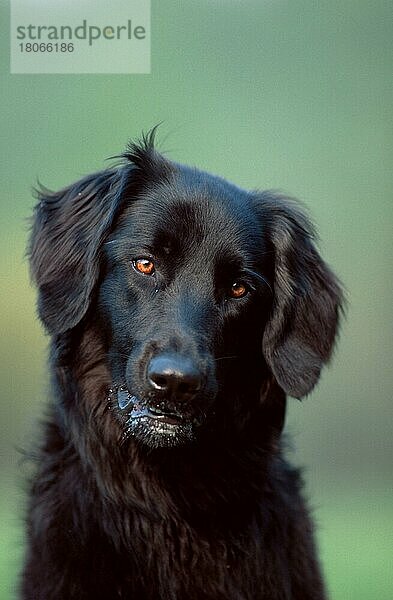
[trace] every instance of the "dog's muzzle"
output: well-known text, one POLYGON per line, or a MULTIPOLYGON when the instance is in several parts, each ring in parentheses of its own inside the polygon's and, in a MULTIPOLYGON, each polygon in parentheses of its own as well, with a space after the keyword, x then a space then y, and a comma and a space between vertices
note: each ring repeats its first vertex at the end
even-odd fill
POLYGON ((206 379, 205 375, 191 358, 179 353, 171 352, 161 352, 150 357, 145 367, 143 380, 136 395, 130 390, 131 386, 116 386, 111 391, 112 402, 116 403, 122 420, 125 426, 126 434, 137 438, 151 447, 174 446, 192 441, 194 437, 195 429, 204 421, 205 411, 200 408, 200 397, 204 392, 206 379))

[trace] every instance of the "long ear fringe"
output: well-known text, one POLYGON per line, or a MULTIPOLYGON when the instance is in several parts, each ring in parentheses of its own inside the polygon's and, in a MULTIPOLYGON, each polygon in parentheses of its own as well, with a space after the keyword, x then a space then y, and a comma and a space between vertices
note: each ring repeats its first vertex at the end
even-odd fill
POLYGON ((297 202, 270 192, 264 192, 257 197, 257 210, 269 235, 275 259, 274 284, 274 300, 271 317, 266 326, 263 342, 264 355, 279 385, 290 395, 300 398, 309 393, 319 379, 321 369, 331 356, 343 306, 343 295, 341 285, 333 273, 320 257, 315 245, 316 233, 310 221, 297 202))
POLYGON ((121 189, 126 178, 125 170, 110 169, 90 175, 58 192, 49 192, 44 188, 37 190, 39 201, 35 209, 29 250, 31 273, 39 291, 38 311, 43 322, 50 333, 60 333, 75 326, 86 312, 90 302, 90 298, 98 273, 98 261, 94 259, 99 251, 103 239, 112 224, 121 202, 121 189))

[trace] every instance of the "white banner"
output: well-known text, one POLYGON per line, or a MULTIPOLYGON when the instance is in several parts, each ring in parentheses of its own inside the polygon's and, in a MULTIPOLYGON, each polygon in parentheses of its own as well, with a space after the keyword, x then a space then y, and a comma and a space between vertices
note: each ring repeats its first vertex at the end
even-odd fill
POLYGON ((11 73, 19 74, 68 73, 72 74, 91 73, 150 73, 150 0, 62 0, 11 0, 11 73))

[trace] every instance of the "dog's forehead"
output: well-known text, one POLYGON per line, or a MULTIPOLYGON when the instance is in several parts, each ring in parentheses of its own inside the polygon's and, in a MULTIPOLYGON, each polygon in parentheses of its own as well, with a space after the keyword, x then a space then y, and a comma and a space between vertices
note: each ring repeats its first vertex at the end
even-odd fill
POLYGON ((182 173, 169 183, 162 183, 148 189, 135 201, 128 208, 123 218, 122 235, 129 235, 136 244, 147 247, 182 248, 192 252, 202 248, 216 254, 235 254, 241 252, 247 255, 262 245, 262 232, 256 218, 250 193, 213 176, 196 171, 192 176, 182 173))

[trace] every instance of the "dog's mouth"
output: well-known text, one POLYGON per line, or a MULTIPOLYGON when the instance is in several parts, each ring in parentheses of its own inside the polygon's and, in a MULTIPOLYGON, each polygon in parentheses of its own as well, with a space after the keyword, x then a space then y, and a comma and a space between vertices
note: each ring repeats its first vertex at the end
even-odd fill
POLYGON ((163 412, 158 409, 146 406, 140 406, 137 401, 129 413, 129 420, 147 419, 151 419, 158 422, 169 425, 177 426, 183 424, 184 418, 180 415, 176 414, 172 412, 163 412))
POLYGON ((134 418, 140 418, 146 416, 149 418, 154 419, 166 424, 171 425, 181 425, 184 419, 182 416, 177 414, 173 412, 161 412, 160 410, 151 408, 143 409, 139 417, 139 414, 131 415, 133 419, 134 418))
POLYGON ((143 402, 136 396, 132 395, 128 390, 123 387, 117 388, 117 404, 121 411, 127 410, 128 415, 128 419, 132 420, 145 418, 152 419, 171 425, 180 425, 184 420, 184 416, 174 411, 169 411, 160 407, 159 402, 155 408, 143 402))
POLYGON ((125 437, 134 437, 152 447, 175 446, 190 442, 194 437, 194 429, 198 424, 198 420, 182 414, 171 408, 167 407, 163 401, 153 402, 150 398, 148 402, 130 393, 125 386, 111 388, 110 393, 120 412, 121 419, 125 427, 125 437))

